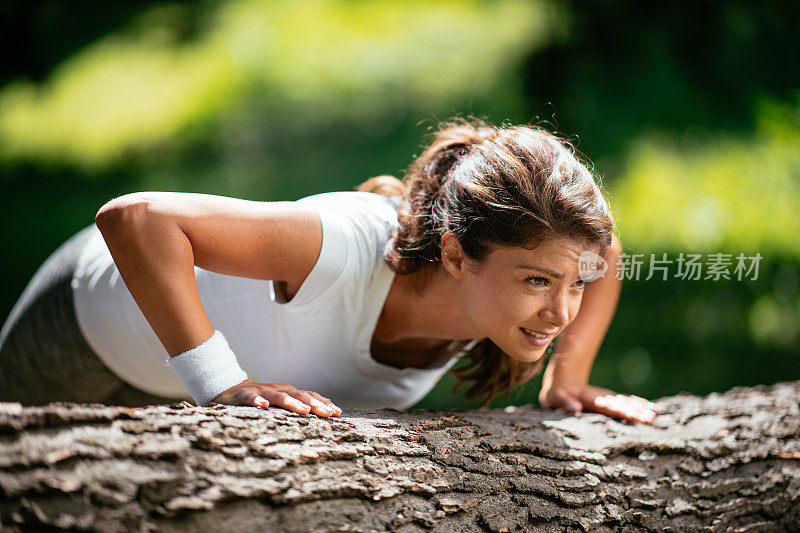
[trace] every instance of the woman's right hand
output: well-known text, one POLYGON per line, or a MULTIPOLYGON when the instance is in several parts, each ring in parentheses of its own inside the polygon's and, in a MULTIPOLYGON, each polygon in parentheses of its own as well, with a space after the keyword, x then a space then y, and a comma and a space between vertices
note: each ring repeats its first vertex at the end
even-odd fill
POLYGON ((317 415, 324 417, 341 415, 342 410, 329 399, 315 392, 297 389, 291 385, 270 383, 269 384, 259 383, 250 380, 246 380, 224 391, 214 398, 213 402, 222 404, 252 406, 266 408, 272 405, 300 414, 308 414, 312 412, 317 415))

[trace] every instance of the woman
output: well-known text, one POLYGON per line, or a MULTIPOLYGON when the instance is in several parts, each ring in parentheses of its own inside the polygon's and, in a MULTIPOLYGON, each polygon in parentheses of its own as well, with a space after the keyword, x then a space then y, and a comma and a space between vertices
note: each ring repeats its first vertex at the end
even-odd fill
POLYGON ((138 404, 190 396, 200 405, 213 401, 337 417, 343 407, 409 407, 423 397, 460 357, 469 360, 452 371, 469 398, 488 401, 527 381, 542 368, 547 347, 559 336, 540 393, 541 404, 574 412, 588 410, 649 424, 655 416, 651 402, 587 385, 591 365, 613 317, 621 284, 611 275, 586 283, 579 275, 579 256, 588 251, 604 257, 613 273, 621 246, 612 233, 614 219, 592 174, 560 140, 540 128, 525 126, 493 126, 478 120, 456 119, 441 124, 430 146, 410 165, 404 182, 385 176, 370 179, 355 192, 325 193, 293 202, 256 202, 204 194, 146 192, 126 195, 108 202, 97 213, 96 222, 63 244, 36 274, 0 332, 0 399, 35 403, 64 400, 138 404))

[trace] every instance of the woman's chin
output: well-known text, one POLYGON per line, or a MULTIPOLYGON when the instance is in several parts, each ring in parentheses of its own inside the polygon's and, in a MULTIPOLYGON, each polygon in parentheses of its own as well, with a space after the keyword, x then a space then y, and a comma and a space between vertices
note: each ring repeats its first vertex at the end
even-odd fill
POLYGON ((541 360, 544 357, 546 349, 543 349, 537 352, 528 352, 521 354, 514 354, 508 353, 509 357, 514 360, 523 363, 535 363, 541 360))
POLYGON ((527 342, 519 343, 519 339, 515 339, 513 343, 506 342, 502 344, 489 337, 489 339, 513 360, 523 363, 535 363, 541 360, 546 355, 547 346, 537 346, 528 344, 527 342))

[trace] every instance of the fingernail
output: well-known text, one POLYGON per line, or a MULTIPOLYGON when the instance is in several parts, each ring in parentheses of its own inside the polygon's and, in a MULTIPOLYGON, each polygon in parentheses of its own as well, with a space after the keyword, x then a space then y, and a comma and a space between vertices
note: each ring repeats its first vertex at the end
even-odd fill
POLYGON ((581 407, 581 403, 577 402, 572 401, 574 402, 569 402, 566 407, 566 410, 571 411, 573 412, 579 410, 581 407))
POLYGON ((303 411, 306 411, 310 409, 310 407, 299 400, 293 399, 289 403, 294 406, 294 407, 303 411))

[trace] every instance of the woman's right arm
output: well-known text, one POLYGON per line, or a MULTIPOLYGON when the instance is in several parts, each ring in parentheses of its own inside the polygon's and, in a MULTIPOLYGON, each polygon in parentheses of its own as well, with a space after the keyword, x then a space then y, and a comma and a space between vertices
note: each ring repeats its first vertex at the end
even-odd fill
MULTIPOLYGON (((295 294, 314 266, 322 245, 321 222, 315 212, 292 202, 259 202, 205 194, 165 192, 143 192, 120 196, 103 205, 96 215, 96 223, 104 238, 125 284, 155 333, 171 357, 196 347, 211 337, 215 330, 203 308, 194 274, 194 266, 222 274, 284 282, 288 296, 295 294)), ((264 406, 257 398, 296 412, 314 412, 323 416, 337 413, 324 412, 324 404, 335 407, 329 400, 309 391, 299 391, 288 385, 258 384, 248 380, 220 394, 215 401, 264 406)))

